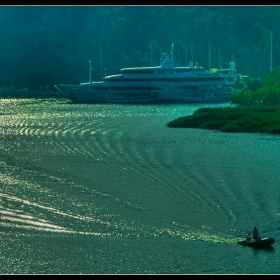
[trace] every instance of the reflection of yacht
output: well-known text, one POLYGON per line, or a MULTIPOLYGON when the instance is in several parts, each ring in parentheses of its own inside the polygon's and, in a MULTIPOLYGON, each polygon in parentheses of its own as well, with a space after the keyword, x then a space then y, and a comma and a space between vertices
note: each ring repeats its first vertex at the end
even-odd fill
MULTIPOLYGON (((160 66, 127 68, 121 69, 121 74, 117 75, 107 76, 100 82, 91 82, 91 75, 88 83, 82 83, 79 85, 70 85, 60 84, 55 87, 74 102, 105 102, 122 103, 163 102, 224 102, 228 101, 230 96, 233 92, 231 85, 221 73, 217 72, 212 73, 195 63, 195 66, 191 61, 188 67, 175 67, 173 53, 174 46, 172 43, 170 54, 163 53, 160 62, 160 66)), ((89 72, 91 73, 91 63, 89 72)))

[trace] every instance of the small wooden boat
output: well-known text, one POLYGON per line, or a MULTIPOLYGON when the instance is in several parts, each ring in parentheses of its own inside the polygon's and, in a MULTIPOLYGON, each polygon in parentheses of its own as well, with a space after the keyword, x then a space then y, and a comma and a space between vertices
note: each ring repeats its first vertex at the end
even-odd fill
POLYGON ((247 237, 246 240, 241 240, 237 242, 238 245, 249 246, 249 247, 260 248, 272 248, 271 245, 274 244, 275 240, 274 238, 260 238, 256 240, 251 240, 250 237, 247 237))

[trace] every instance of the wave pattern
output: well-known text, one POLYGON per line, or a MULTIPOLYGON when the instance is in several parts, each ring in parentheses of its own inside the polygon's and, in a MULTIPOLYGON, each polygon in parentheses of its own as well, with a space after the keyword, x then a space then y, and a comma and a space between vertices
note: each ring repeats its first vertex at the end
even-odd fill
POLYGON ((168 129, 165 124, 177 117, 192 113, 199 105, 177 104, 129 105, 97 104, 90 105, 41 100, 35 102, 15 101, 2 105, 1 126, 1 153, 0 172, 1 226, 29 230, 40 230, 71 234, 89 234, 103 236, 176 236, 189 240, 201 240, 214 242, 231 243, 244 234, 250 220, 253 226, 262 219, 263 227, 273 231, 270 217, 279 221, 279 197, 276 186, 280 178, 277 172, 280 158, 278 148, 279 138, 260 135, 236 134, 225 134, 193 129, 168 129))

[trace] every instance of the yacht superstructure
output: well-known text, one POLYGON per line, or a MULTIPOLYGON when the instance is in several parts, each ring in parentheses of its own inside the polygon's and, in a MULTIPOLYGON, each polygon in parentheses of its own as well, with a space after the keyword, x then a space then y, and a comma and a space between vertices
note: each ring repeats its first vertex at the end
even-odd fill
POLYGON ((226 102, 234 91, 232 85, 222 73, 207 71, 197 63, 190 62, 188 67, 175 67, 173 54, 174 50, 174 44, 172 44, 170 53, 162 53, 159 66, 126 68, 120 69, 121 73, 117 75, 106 76, 102 81, 96 82, 89 81, 88 83, 82 83, 79 85, 73 85, 61 84, 56 86, 63 94, 74 102, 101 102, 124 103, 168 102, 226 102))

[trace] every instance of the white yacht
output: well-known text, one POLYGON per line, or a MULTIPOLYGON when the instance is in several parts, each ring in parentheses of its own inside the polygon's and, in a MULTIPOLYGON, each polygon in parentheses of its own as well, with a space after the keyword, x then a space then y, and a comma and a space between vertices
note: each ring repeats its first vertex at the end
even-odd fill
POLYGON ((190 62, 188 67, 175 67, 173 53, 174 45, 173 43, 169 54, 163 52, 162 54, 159 66, 149 67, 138 67, 121 69, 121 74, 116 75, 106 76, 102 81, 96 82, 91 82, 91 63, 89 73, 89 82, 76 85, 61 84, 54 86, 67 97, 74 102, 99 102, 122 103, 168 102, 227 102, 230 96, 234 91, 232 85, 222 73, 217 72, 213 72, 206 70, 197 63, 190 62))

